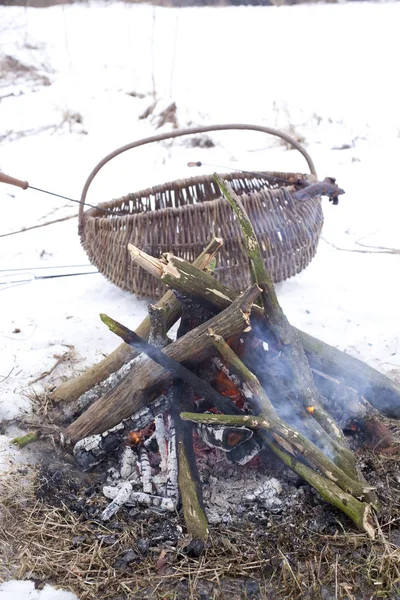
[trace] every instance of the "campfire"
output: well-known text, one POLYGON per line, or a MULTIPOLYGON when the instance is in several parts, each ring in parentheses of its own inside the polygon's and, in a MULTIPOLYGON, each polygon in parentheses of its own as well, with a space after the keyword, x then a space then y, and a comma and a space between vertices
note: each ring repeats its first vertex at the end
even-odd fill
POLYGON ((376 533, 374 513, 380 510, 375 488, 362 475, 348 441, 355 437, 375 451, 390 452, 394 441, 380 415, 400 418, 400 391, 389 379, 357 360, 292 327, 280 307, 272 283, 265 270, 256 237, 239 198, 225 181, 214 177, 240 221, 254 284, 240 295, 217 281, 212 272, 212 263, 224 240, 214 238, 193 265, 171 254, 156 259, 133 245, 128 246, 132 261, 171 288, 157 304, 149 306, 149 316, 135 333, 105 314, 100 316, 104 324, 124 342, 114 354, 113 368, 108 372, 101 365, 85 374, 73 388, 68 382, 68 402, 60 402, 65 394, 61 386, 53 395, 55 406, 53 413, 60 442, 72 451, 78 466, 87 472, 105 465, 103 493, 110 501, 100 516, 104 522, 110 521, 123 506, 143 506, 168 513, 182 509, 187 530, 194 538, 205 541, 208 535, 208 523, 226 519, 226 508, 232 499, 241 499, 240 511, 246 503, 256 502, 277 511, 290 487, 264 470, 266 462, 278 461, 317 491, 322 498, 339 509, 373 539, 376 533), (215 509, 219 477, 229 469, 231 474, 219 511, 215 509), (181 319, 175 341, 169 339, 167 333, 180 315, 181 319))

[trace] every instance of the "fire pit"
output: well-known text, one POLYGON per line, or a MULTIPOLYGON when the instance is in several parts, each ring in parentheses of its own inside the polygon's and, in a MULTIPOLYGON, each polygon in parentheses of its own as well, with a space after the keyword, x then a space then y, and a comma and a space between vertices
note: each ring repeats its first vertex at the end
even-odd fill
MULTIPOLYGON (((375 530, 372 515, 379 505, 374 489, 358 472, 355 455, 349 450, 343 431, 356 432, 372 447, 383 449, 392 446, 392 435, 379 418, 379 411, 398 417, 398 388, 357 361, 344 367, 341 354, 291 327, 278 304, 272 283, 265 269, 257 240, 240 198, 217 174, 214 179, 233 208, 242 229, 254 284, 241 295, 217 281, 206 269, 222 245, 222 240, 214 239, 199 258, 197 267, 169 253, 160 260, 129 244, 129 253, 135 264, 173 289, 158 304, 149 308, 148 341, 106 315, 100 316, 105 324, 139 354, 107 381, 68 405, 64 422, 70 423, 62 435, 66 443, 73 444, 74 457, 84 470, 90 470, 113 457, 108 469, 103 493, 111 501, 100 516, 106 523, 125 505, 139 505, 174 513, 181 501, 188 531, 196 538, 207 540, 208 523, 229 518, 229 498, 219 499, 221 510, 214 509, 218 486, 218 467, 214 473, 207 471, 207 461, 237 469, 236 465, 253 465, 260 453, 271 453, 320 493, 323 498, 347 514, 361 530, 374 538, 375 530), (167 331, 177 315, 176 305, 181 307, 181 321, 175 343, 168 339, 167 331), (204 500, 199 472, 203 468, 208 475, 208 513, 204 500), (367 377, 372 391, 364 397, 355 389, 362 378, 364 388, 367 377)), ((250 470, 252 475, 244 486, 241 475, 233 474, 239 488, 237 511, 244 511, 246 504, 256 501, 278 511, 282 501, 282 484, 276 478, 250 470)), ((319 185, 333 185, 331 179, 319 185)))

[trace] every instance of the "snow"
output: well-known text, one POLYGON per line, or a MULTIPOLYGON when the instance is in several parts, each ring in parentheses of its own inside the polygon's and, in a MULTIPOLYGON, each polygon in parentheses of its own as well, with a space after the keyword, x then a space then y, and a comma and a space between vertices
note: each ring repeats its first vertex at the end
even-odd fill
MULTIPOLYGON (((225 7, 176 9, 126 3, 62 5, 49 8, 3 7, 0 22, 2 41, 0 52, 0 169, 37 187, 78 200, 87 175, 103 156, 119 146, 155 133, 162 110, 175 101, 177 125, 243 122, 279 127, 301 139, 314 160, 320 177, 333 176, 346 191, 337 208, 324 201, 325 224, 317 255, 305 272, 277 286, 280 301, 293 324, 369 363, 383 372, 399 377, 400 361, 398 314, 398 282, 399 254, 380 254, 357 244, 399 248, 399 194, 395 178, 400 148, 400 94, 396 77, 399 48, 398 28, 400 3, 361 3, 275 7, 225 7), (26 66, 25 70, 4 67, 9 56, 26 66), (151 115, 141 118, 156 97, 158 102, 151 115)), ((0 237, 0 303, 0 421, 29 413, 33 392, 40 393, 92 365, 116 347, 118 341, 101 323, 97 314, 105 312, 134 329, 146 314, 146 303, 115 287, 99 274, 53 279, 36 278, 51 271, 38 268, 89 264, 77 234, 77 219, 7 237, 0 237), (10 270, 23 269, 30 282, 11 286, 10 270)), ((186 166, 188 161, 204 161, 203 171, 232 169, 307 170, 303 158, 274 139, 259 133, 228 132, 208 134, 216 145, 211 149, 191 148, 185 139, 141 148, 118 157, 98 174, 89 190, 88 201, 95 204, 150 185, 199 173, 186 166)), ((1 234, 77 213, 79 205, 39 192, 0 185, 1 234)), ((2 584, 0 598, 73 598, 69 593, 34 589, 28 581, 2 584)), ((0 435, 2 459, 10 438, 0 435)), ((160 130, 171 130, 173 125, 166 123, 160 130)))
POLYGON ((36 590, 35 585, 33 581, 9 581, 0 585, 0 596, 1 600, 76 600, 77 598, 72 592, 57 590, 51 586, 47 585, 46 584, 42 590, 36 590))

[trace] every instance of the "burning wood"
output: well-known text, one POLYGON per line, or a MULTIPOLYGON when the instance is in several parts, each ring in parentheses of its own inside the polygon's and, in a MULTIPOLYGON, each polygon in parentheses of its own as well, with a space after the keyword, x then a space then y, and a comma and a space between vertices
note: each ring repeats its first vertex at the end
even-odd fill
POLYGON ((165 412, 168 408, 171 402, 171 394, 167 394, 158 397, 153 403, 140 410, 131 417, 124 420, 114 427, 99 434, 87 437, 77 442, 74 446, 73 451, 76 461, 83 470, 88 470, 99 464, 109 453, 115 451, 121 444, 123 440, 129 436, 132 432, 136 432, 143 429, 152 423, 157 416, 165 412))

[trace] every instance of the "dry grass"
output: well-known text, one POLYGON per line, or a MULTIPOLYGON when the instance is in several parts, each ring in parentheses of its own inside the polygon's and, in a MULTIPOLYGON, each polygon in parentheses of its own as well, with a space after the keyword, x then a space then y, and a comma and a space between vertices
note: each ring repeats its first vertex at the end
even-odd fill
MULTIPOLYGON (((183 600, 274 598, 285 600, 308 599, 312 600, 400 598, 400 431, 396 423, 388 423, 395 439, 392 455, 376 454, 369 450, 357 453, 364 476, 376 487, 381 504, 376 541, 357 531, 345 516, 320 499, 308 486, 304 486, 304 503, 288 506, 284 513, 253 523, 244 520, 236 525, 212 527, 210 542, 201 558, 191 558, 185 549, 190 540, 182 531, 184 527, 182 516, 161 515, 145 509, 124 509, 108 524, 101 523, 98 516, 108 502, 101 494, 99 480, 93 475, 82 475, 69 466, 62 455, 55 459, 50 443, 43 464, 30 474, 17 469, 0 483, 0 581, 13 577, 34 579, 38 582, 47 582, 74 591, 81 600, 112 600, 153 598, 183 600), (119 567, 117 562, 129 549, 134 551, 134 561, 119 567), (140 544, 148 539, 148 548, 140 544)), ((37 414, 46 419, 49 405, 38 401, 37 414)))
POLYGON ((31 578, 73 590, 81 600, 113 600, 125 598, 217 599, 274 598, 295 600, 299 598, 367 599, 400 597, 400 539, 399 456, 376 456, 369 452, 362 457, 363 465, 377 485, 382 504, 377 539, 372 542, 363 534, 357 532, 345 517, 320 500, 306 487, 304 506, 292 506, 284 515, 273 516, 266 522, 213 528, 210 543, 201 558, 190 558, 185 550, 189 539, 179 532, 183 524, 178 515, 172 517, 139 510, 122 511, 118 518, 106 525, 98 521, 98 515, 106 503, 93 485, 88 494, 88 481, 79 483, 54 469, 52 477, 43 478, 43 472, 36 476, 36 487, 29 486, 21 495, 21 476, 8 477, 2 484, 0 548, 0 578, 31 578), (131 563, 121 567, 115 562, 130 549, 136 553, 131 563), (140 541, 148 539, 150 546, 143 551, 140 541))

